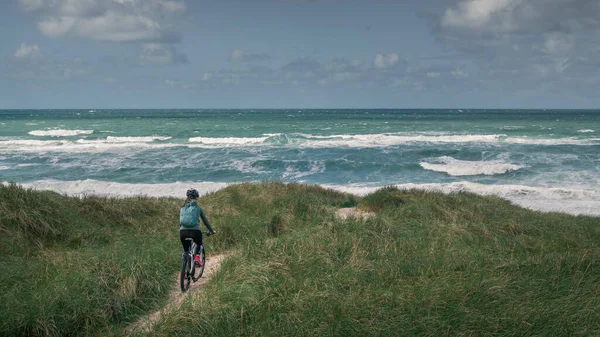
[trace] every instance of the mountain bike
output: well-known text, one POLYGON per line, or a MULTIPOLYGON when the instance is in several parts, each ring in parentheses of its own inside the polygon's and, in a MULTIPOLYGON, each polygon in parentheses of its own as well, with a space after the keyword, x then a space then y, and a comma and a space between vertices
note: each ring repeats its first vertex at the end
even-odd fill
MULTIPOLYGON (((183 253, 182 258, 182 263, 180 275, 180 284, 182 292, 186 292, 189 288, 191 281, 195 282, 200 279, 204 272, 206 256, 203 243, 199 248, 198 252, 200 263, 194 259, 193 252, 196 251, 197 246, 191 237, 184 240, 192 240, 191 245, 189 250, 183 253)), ((208 236, 212 235, 209 233, 204 233, 208 236)))

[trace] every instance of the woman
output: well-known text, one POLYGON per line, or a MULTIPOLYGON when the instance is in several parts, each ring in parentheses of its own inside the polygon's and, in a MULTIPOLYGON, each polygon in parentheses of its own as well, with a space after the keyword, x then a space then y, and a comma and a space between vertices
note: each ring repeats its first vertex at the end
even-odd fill
POLYGON ((200 218, 209 231, 208 235, 216 234, 206 217, 203 210, 199 206, 197 202, 199 195, 198 191, 194 188, 187 190, 186 195, 187 197, 183 206, 180 212, 180 239, 184 249, 184 253, 188 251, 191 245, 190 241, 185 239, 190 238, 196 243, 197 247, 194 253, 195 259, 198 263, 201 263, 200 258, 197 254, 199 249, 202 244, 202 234, 199 221, 200 218))

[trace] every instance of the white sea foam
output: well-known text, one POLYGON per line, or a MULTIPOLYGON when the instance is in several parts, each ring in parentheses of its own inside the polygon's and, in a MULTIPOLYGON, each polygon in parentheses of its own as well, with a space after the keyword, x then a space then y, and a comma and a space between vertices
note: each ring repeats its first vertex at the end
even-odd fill
POLYGON ((91 180, 65 181, 49 180, 42 180, 34 182, 21 184, 27 188, 32 188, 38 190, 50 190, 73 196, 95 195, 111 197, 128 197, 141 195, 151 197, 168 197, 185 198, 185 191, 192 187, 197 189, 202 195, 216 191, 229 185, 228 183, 214 182, 183 182, 156 184, 137 184, 110 182, 91 180))
POLYGON ((95 139, 91 140, 85 139, 80 139, 75 142, 78 144, 97 145, 99 146, 106 145, 107 148, 113 147, 128 146, 126 147, 137 146, 148 147, 147 143, 151 143, 155 141, 163 141, 171 139, 171 137, 152 136, 140 137, 117 137, 109 136, 104 139, 95 139))
POLYGON ((199 143, 212 146, 237 146, 254 145, 264 143, 270 136, 264 136, 262 137, 197 137, 189 138, 189 142, 194 143, 199 143))
MULTIPOLYGON (((536 210, 547 212, 563 212, 576 215, 587 215, 600 216, 600 191, 593 189, 556 188, 538 187, 519 185, 488 185, 462 181, 464 182, 444 183, 418 184, 414 183, 394 185, 400 189, 419 189, 446 193, 469 192, 481 195, 495 195, 501 197, 521 206, 536 210)), ((361 196, 374 192, 383 186, 347 185, 322 185, 325 187, 361 196)))
POLYGON ((83 153, 88 152, 119 151, 124 149, 129 150, 132 148, 149 149, 179 146, 182 144, 159 144, 144 142, 138 142, 134 143, 128 142, 112 142, 104 140, 87 140, 81 139, 76 141, 56 140, 16 140, 0 141, 0 151, 9 152, 26 152, 30 153, 43 152, 83 153))
POLYGON ((53 129, 49 130, 34 130, 27 133, 34 136, 40 136, 61 137, 68 137, 72 136, 92 134, 95 130, 74 130, 56 129, 53 129))
POLYGON ((504 134, 492 134, 488 135, 476 134, 455 135, 441 134, 436 135, 428 134, 420 134, 416 135, 404 134, 390 134, 362 134, 352 135, 344 134, 324 136, 305 134, 296 134, 305 139, 292 139, 290 143, 297 144, 302 147, 353 147, 357 148, 382 147, 414 143, 476 143, 499 144, 548 145, 594 145, 594 139, 560 138, 541 138, 519 137, 508 137, 504 134))
MULTIPOLYGON (((398 189, 419 189, 447 193, 470 192, 482 195, 495 195, 506 199, 516 204, 536 210, 548 212, 563 212, 578 215, 587 215, 600 216, 600 191, 593 189, 550 188, 519 185, 488 185, 462 181, 464 182, 446 183, 416 184, 411 183, 395 185, 398 189)), ((126 197, 143 195, 151 197, 183 197, 182 193, 190 187, 197 188, 202 195, 227 187, 229 183, 217 182, 183 182, 156 184, 134 184, 98 181, 94 180, 63 181, 49 180, 43 180, 30 183, 21 184, 25 187, 40 190, 50 190, 74 196, 97 195, 112 197, 126 197)), ((361 196, 371 193, 384 186, 350 185, 321 185, 324 187, 361 196)))
POLYGON ((8 148, 12 146, 19 147, 23 146, 28 147, 32 147, 53 146, 68 143, 73 143, 68 141, 52 140, 22 140, 6 140, 0 141, 0 148, 4 147, 8 148))
POLYGON ((170 139, 173 137, 167 136, 153 136, 131 137, 122 137, 108 136, 106 139, 107 142, 114 143, 142 143, 158 141, 165 141, 170 139))
POLYGON ((577 132, 582 133, 591 133, 595 132, 595 130, 589 129, 580 129, 582 130, 578 130, 577 132))
POLYGON ((433 159, 434 163, 428 162, 420 162, 420 166, 425 169, 439 172, 443 172, 453 176, 487 175, 503 174, 510 171, 514 171, 524 167, 524 166, 507 163, 501 160, 485 161, 472 161, 458 160, 454 158, 446 156, 433 159))
MULTIPOLYGON (((121 137, 111 136, 100 139, 58 140, 12 139, 4 140, 0 139, 0 151, 13 152, 17 151, 30 152, 43 152, 48 151, 65 152, 108 151, 126 148, 155 149, 184 146, 190 147, 207 148, 244 147, 250 148, 258 146, 312 148, 331 148, 338 147, 361 148, 387 147, 396 145, 425 143, 438 144, 467 143, 494 144, 554 145, 599 145, 600 138, 589 138, 585 139, 571 138, 548 138, 508 137, 502 134, 483 135, 479 134, 466 135, 438 134, 419 134, 413 135, 402 133, 368 134, 356 135, 345 134, 324 136, 305 134, 287 134, 274 133, 265 134, 261 137, 192 137, 187 143, 165 142, 172 138, 168 136, 156 136, 121 137)), ((51 135, 54 131, 56 137, 60 135, 65 136, 79 132, 95 132, 91 130, 45 130, 43 135, 51 135)))
POLYGON ((508 137, 502 141, 513 144, 536 145, 593 145, 593 139, 580 139, 571 137, 567 138, 542 138, 520 137, 508 137))
POLYGON ((325 172, 326 169, 324 161, 311 161, 309 165, 308 171, 301 171, 292 165, 287 166, 285 171, 282 176, 283 179, 287 179, 296 180, 300 178, 314 174, 319 173, 325 172))
POLYGON ((311 147, 336 147, 340 146, 355 147, 381 147, 411 143, 423 142, 432 143, 469 143, 473 142, 482 143, 497 143, 504 135, 414 135, 392 134, 366 134, 348 135, 344 134, 327 136, 319 136, 304 134, 299 135, 309 140, 300 146, 311 147))
POLYGON ((6 170, 11 169, 11 167, 2 165, 0 165, 0 170, 6 170))
POLYGON ((152 143, 155 141, 162 141, 170 139, 171 137, 152 136, 148 137, 113 137, 109 136, 105 139, 98 139, 92 140, 84 139, 80 139, 76 141, 60 140, 12 140, 0 141, 0 150, 8 152, 68 152, 98 152, 114 150, 137 148, 147 149, 180 146, 182 144, 158 143, 152 143))

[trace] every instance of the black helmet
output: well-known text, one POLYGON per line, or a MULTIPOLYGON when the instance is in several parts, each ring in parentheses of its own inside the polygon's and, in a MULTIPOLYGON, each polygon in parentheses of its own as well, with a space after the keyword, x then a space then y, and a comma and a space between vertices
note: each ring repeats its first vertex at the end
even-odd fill
POLYGON ((199 192, 195 189, 192 188, 187 190, 186 195, 189 198, 198 198, 199 196, 199 192))

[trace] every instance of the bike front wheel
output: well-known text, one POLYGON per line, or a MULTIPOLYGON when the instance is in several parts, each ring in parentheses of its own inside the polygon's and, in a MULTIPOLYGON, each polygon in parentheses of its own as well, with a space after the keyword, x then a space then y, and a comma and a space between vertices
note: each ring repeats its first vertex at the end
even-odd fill
POLYGON ((182 263, 180 275, 180 284, 182 292, 186 292, 189 288, 191 279, 190 275, 189 275, 191 267, 190 258, 188 254, 185 254, 183 258, 182 259, 182 263))

